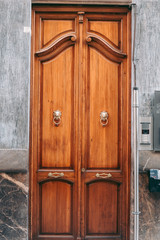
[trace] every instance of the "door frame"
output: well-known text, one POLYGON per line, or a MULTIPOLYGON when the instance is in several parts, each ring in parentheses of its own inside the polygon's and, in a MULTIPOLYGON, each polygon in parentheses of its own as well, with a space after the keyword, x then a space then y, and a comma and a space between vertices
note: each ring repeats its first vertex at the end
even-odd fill
POLYGON ((73 7, 74 3, 74 8, 77 7, 77 11, 82 7, 88 7, 85 5, 89 4, 89 8, 93 8, 98 6, 102 7, 102 4, 109 8, 111 10, 115 12, 120 12, 122 13, 127 11, 127 46, 128 54, 127 59, 128 57, 127 70, 127 77, 126 75, 128 85, 127 90, 128 109, 127 116, 127 125, 126 123, 127 128, 128 144, 127 149, 128 163, 128 173, 125 173, 127 181, 126 188, 128 199, 126 199, 126 211, 128 212, 126 221, 127 225, 125 232, 126 232, 126 239, 129 240, 130 236, 130 196, 131 162, 131 10, 130 0, 127 4, 122 2, 115 5, 110 3, 106 0, 101 1, 100 3, 93 1, 89 1, 89 3, 82 4, 81 6, 77 5, 82 1, 64 1, 60 0, 58 5, 56 0, 48 1, 32 0, 32 17, 31 21, 32 21, 31 27, 32 31, 31 42, 31 59, 30 90, 30 128, 29 151, 29 219, 29 240, 33 240, 32 235, 32 229, 34 224, 32 222, 33 217, 32 212, 32 199, 34 194, 36 194, 34 190, 34 184, 32 180, 34 172, 33 162, 34 156, 34 131, 35 119, 37 122, 37 118, 34 118, 36 114, 34 107, 36 102, 36 98, 34 95, 33 87, 34 83, 34 53, 35 41, 34 37, 35 29, 35 10, 33 10, 33 7, 40 9, 45 6, 50 8, 59 7, 73 7))

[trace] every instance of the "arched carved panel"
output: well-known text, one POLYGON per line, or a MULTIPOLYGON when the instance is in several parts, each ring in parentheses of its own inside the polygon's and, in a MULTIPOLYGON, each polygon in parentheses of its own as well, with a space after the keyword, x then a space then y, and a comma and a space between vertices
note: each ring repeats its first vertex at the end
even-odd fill
POLYGON ((51 42, 48 46, 41 49, 35 53, 39 58, 40 61, 46 61, 52 58, 53 58, 63 51, 68 47, 75 44, 76 38, 77 38, 75 34, 75 33, 70 32, 70 33, 65 34, 51 42))
POLYGON ((105 56, 113 61, 118 62, 122 62, 122 59, 125 58, 126 58, 126 54, 121 51, 122 50, 117 49, 114 47, 107 41, 103 38, 96 34, 90 33, 88 33, 87 36, 86 40, 88 44, 97 49, 105 56))

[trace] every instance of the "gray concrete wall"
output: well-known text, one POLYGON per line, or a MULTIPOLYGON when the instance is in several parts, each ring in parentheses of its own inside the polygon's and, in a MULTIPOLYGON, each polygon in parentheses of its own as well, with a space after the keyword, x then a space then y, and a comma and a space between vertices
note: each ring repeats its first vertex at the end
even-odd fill
MULTIPOLYGON (((136 31, 135 52, 136 66, 137 70, 136 73, 137 85, 139 89, 139 116, 149 116, 153 114, 153 108, 154 90, 160 90, 160 32, 160 14, 160 0, 133 0, 133 2, 137 4, 137 11, 136 18, 137 16, 136 31)), ((157 207, 160 203, 160 193, 149 193, 149 178, 148 173, 149 169, 153 168, 160 169, 160 153, 156 153, 153 151, 139 151, 140 171, 139 179, 140 179, 140 223, 140 240, 160 240, 160 211, 157 207)), ((133 211, 133 166, 132 168, 132 182, 131 212, 133 211)), ((133 240, 133 215, 131 214, 131 240, 133 240)))
POLYGON ((0 67, 0 118, 0 170, 13 170, 18 168, 22 170, 26 169, 28 160, 29 132, 29 92, 30 70, 30 32, 26 32, 27 28, 23 27, 30 27, 31 23, 31 0, 0 0, 0 67))
MULTIPOLYGON (((135 56, 137 67, 137 85, 139 89, 140 105, 140 116, 147 116, 152 115, 153 111, 153 96, 155 90, 160 90, 160 46, 159 48, 160 42, 160 19, 159 15, 160 11, 160 1, 156 0, 134 0, 133 2, 137 4, 137 16, 136 33, 135 56)), ((140 170, 143 171, 147 170, 151 168, 160 168, 160 164, 159 161, 160 155, 150 151, 140 151, 140 170)))

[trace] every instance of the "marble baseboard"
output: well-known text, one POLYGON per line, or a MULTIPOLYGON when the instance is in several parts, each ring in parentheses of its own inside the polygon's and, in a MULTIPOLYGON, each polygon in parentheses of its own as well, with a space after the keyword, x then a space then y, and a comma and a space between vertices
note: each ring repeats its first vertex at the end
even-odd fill
MULTIPOLYGON (((146 173, 141 173, 139 176, 139 181, 140 185, 139 188, 140 192, 139 193, 139 197, 140 211, 141 213, 139 217, 139 240, 159 240, 160 238, 160 207, 159 209, 160 203, 160 193, 158 192, 151 193, 149 190, 149 181, 148 174, 146 173)), ((131 235, 130 240, 133 240, 133 229, 134 219, 132 214, 131 217, 131 235)), ((133 210, 133 189, 132 187, 131 200, 131 213, 133 210)))
POLYGON ((140 174, 140 213, 141 211, 140 218, 140 240, 159 240, 160 238, 160 192, 152 192, 152 194, 149 190, 149 181, 148 174, 140 174))
POLYGON ((28 238, 28 176, 29 175, 20 173, 21 174, 12 174, 0 173, 0 240, 27 240, 28 238))
POLYGON ((29 153, 28 149, 19 149, 21 150, 15 149, 0 149, 0 172, 26 172, 28 168, 28 165, 29 153))

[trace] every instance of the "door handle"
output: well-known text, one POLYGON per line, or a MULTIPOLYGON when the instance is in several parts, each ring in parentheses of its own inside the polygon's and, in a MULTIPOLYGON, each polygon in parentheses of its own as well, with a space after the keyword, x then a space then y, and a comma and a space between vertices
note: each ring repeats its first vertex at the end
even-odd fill
POLYGON ((108 124, 108 120, 109 116, 108 112, 104 111, 103 110, 100 114, 100 124, 101 122, 102 126, 106 126, 108 124))
POLYGON ((64 173, 53 172, 55 173, 50 172, 49 174, 48 172, 48 177, 59 178, 59 177, 63 177, 64 175, 64 173))
POLYGON ((108 178, 112 177, 112 174, 108 173, 97 173, 96 176, 98 178, 108 178))
POLYGON ((62 115, 61 111, 57 110, 53 112, 53 121, 56 126, 58 126, 61 122, 61 115, 62 115))

